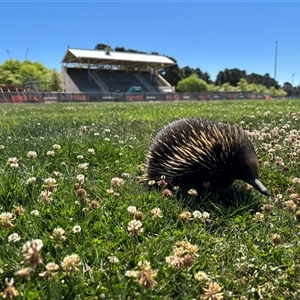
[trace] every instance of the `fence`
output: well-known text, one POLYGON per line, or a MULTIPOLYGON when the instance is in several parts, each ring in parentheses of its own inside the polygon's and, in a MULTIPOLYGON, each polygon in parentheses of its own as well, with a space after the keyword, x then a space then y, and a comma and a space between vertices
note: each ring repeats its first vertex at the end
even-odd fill
POLYGON ((215 100, 248 99, 273 99, 269 96, 264 94, 249 93, 245 92, 199 93, 144 93, 138 94, 116 93, 69 93, 47 92, 5 92, 0 90, 0 103, 33 103, 56 102, 103 102, 124 101, 128 102, 139 101, 159 101, 194 100, 215 100))

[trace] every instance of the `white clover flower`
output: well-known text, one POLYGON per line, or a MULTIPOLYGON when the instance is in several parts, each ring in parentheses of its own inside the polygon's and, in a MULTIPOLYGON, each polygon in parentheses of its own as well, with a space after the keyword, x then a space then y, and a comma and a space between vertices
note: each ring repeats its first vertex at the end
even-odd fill
POLYGON ((11 165, 10 166, 10 167, 15 168, 17 168, 19 166, 18 161, 19 160, 15 157, 11 157, 13 158, 9 158, 7 164, 11 165))
POLYGON ((5 148, 4 145, 0 145, 0 150, 3 150, 5 148))
POLYGON ((119 261, 119 259, 115 256, 109 256, 108 258, 110 263, 113 264, 120 262, 119 261))
POLYGON ((116 178, 112 178, 111 181, 111 186, 115 186, 119 187, 123 185, 124 185, 124 179, 122 178, 114 177, 116 178))
POLYGON ((125 178, 129 178, 132 176, 130 175, 132 174, 128 173, 125 172, 120 175, 125 178))
POLYGON ((81 227, 78 225, 76 225, 76 227, 75 225, 71 231, 73 233, 80 233, 81 231, 81 227))
POLYGON ((66 240, 65 234, 65 230, 64 229, 60 227, 57 227, 53 229, 53 231, 52 236, 49 237, 59 243, 60 242, 62 242, 66 240))
POLYGON ((40 251, 43 246, 43 241, 40 239, 33 239, 30 241, 28 241, 23 245, 22 250, 25 254, 26 252, 30 253, 33 252, 29 250, 34 249, 38 252, 40 251))
POLYGON ((34 159, 37 158, 37 153, 34 151, 30 151, 27 153, 27 157, 30 158, 34 159))
POLYGON ((57 186, 56 181, 56 179, 51 177, 50 177, 44 180, 44 184, 45 182, 44 186, 47 187, 53 187, 57 186))
POLYGON ((18 233, 14 233, 8 236, 8 242, 15 243, 21 239, 21 238, 18 233))
POLYGON ((105 191, 109 194, 113 194, 114 192, 114 190, 112 189, 108 189, 105 191))
POLYGON ((85 175, 81 174, 80 174, 76 176, 76 179, 81 183, 83 183, 85 180, 85 175))
POLYGON ((26 184, 35 184, 36 182, 36 177, 31 177, 27 179, 26 184))
POLYGON ((35 216, 39 216, 39 211, 37 210, 32 210, 31 213, 31 215, 35 216))
POLYGON ((200 282, 203 281, 205 281, 209 279, 208 275, 204 272, 202 271, 198 271, 194 276, 195 279, 200 282))
POLYGON ((80 126, 79 130, 80 128, 80 133, 82 134, 86 132, 87 130, 87 126, 80 126))
POLYGON ((128 213, 133 214, 137 211, 137 208, 134 206, 129 206, 127 209, 128 213))
POLYGON ((73 254, 66 256, 61 263, 61 265, 66 275, 70 275, 75 273, 79 271, 79 269, 78 267, 82 265, 82 263, 79 256, 76 254, 73 254))
POLYGON ((254 217, 257 221, 262 222, 264 221, 264 214, 259 212, 256 212, 254 216, 254 217))
POLYGON ((206 221, 210 219, 210 213, 206 212, 203 212, 202 214, 202 218, 205 222, 206 221))
POLYGON ((160 208, 155 207, 155 209, 154 207, 151 211, 152 215, 152 218, 161 218, 163 217, 162 212, 160 208))
POLYGON ((187 193, 191 195, 196 196, 197 194, 197 190, 193 189, 189 189, 187 193))
POLYGON ((56 272, 59 268, 60 267, 56 264, 52 262, 48 263, 45 267, 46 267, 46 271, 45 271, 41 273, 39 273, 39 277, 40 276, 47 280, 51 280, 55 275, 55 270, 56 272))
POLYGON ((140 235, 143 231, 142 225, 141 221, 133 219, 134 220, 132 220, 128 223, 128 227, 127 228, 130 236, 136 236, 140 235))
POLYGON ((79 155, 78 154, 77 159, 82 160, 84 158, 83 155, 79 155))
POLYGON ((58 171, 53 171, 53 175, 55 175, 57 177, 61 177, 62 175, 62 173, 58 171))
POLYGON ((14 227, 13 223, 12 222, 15 218, 13 216, 10 212, 4 212, 0 214, 0 226, 5 229, 8 228, 14 227))
POLYGON ((88 152, 90 155, 94 155, 95 154, 95 150, 93 148, 89 148, 88 151, 88 152))
POLYGON ((300 184, 300 178, 295 177, 291 179, 291 182, 294 184, 300 184))
POLYGON ((59 266, 56 264, 52 262, 48 263, 47 262, 46 268, 47 270, 53 272, 59 269, 59 266))
POLYGON ((55 154, 56 153, 52 150, 48 151, 47 152, 47 156, 54 156, 55 154))
POLYGON ((52 197, 52 192, 47 190, 48 191, 41 191, 40 195, 43 199, 47 199, 50 198, 51 199, 50 203, 52 200, 51 195, 52 197))
POLYGON ((60 150, 61 148, 62 147, 58 144, 55 144, 52 146, 54 150, 60 150))
POLYGON ((78 165, 78 169, 82 171, 86 171, 88 169, 89 163, 83 163, 78 165))
POLYGON ((125 273, 125 276, 128 277, 137 277, 138 276, 138 272, 136 271, 131 270, 127 270, 125 273))
POLYGON ((193 214, 193 218, 196 219, 201 219, 202 217, 202 213, 200 211, 196 210, 191 214, 193 214))

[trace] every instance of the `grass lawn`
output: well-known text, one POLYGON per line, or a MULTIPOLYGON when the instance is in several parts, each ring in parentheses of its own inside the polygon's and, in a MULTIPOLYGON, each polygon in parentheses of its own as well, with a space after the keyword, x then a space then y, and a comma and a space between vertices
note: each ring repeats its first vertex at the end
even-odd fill
POLYGON ((0 105, 0 296, 11 299, 223 299, 300 299, 300 237, 298 232, 300 223, 300 100, 243 100, 239 101, 205 101, 138 103, 74 103, 7 105, 0 105), (214 195, 180 195, 164 196, 161 190, 152 189, 140 183, 146 155, 152 140, 163 126, 182 117, 198 117, 239 125, 249 132, 260 159, 260 180, 271 192, 271 197, 264 196, 244 183, 236 180, 234 188, 236 202, 227 207, 220 205, 214 195))

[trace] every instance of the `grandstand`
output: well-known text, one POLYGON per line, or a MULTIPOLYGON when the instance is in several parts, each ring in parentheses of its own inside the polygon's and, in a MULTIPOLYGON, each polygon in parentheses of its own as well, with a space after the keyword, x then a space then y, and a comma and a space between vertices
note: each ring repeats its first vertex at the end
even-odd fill
POLYGON ((127 52, 116 52, 112 51, 108 52, 103 50, 88 50, 69 48, 64 56, 62 60, 62 75, 64 92, 80 93, 105 93, 118 92, 125 93, 133 86, 139 86, 147 93, 167 93, 174 92, 174 88, 158 73, 158 70, 175 64, 172 60, 165 56, 144 54, 127 52))

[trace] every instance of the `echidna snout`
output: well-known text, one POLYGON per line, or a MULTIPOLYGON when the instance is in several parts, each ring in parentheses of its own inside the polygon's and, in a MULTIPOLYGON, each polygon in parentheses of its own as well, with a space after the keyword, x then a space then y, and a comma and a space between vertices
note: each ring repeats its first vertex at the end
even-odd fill
POLYGON ((243 162, 244 162, 240 167, 236 175, 236 179, 240 179, 254 187, 257 190, 264 195, 270 195, 270 193, 267 189, 260 181, 258 178, 258 174, 259 164, 258 159, 255 153, 256 152, 250 152, 247 156, 243 158, 243 162))
POLYGON ((257 179, 252 180, 254 179, 243 180, 252 186, 256 189, 261 193, 266 196, 270 195, 270 193, 265 186, 261 183, 259 179, 255 178, 257 179))
POLYGON ((146 180, 158 182, 163 174, 170 188, 177 185, 184 189, 194 188, 200 191, 209 183, 209 188, 213 191, 223 192, 229 189, 236 178, 244 181, 251 185, 261 193, 265 195, 270 194, 264 185, 258 180, 258 169, 259 165, 257 156, 253 145, 245 131, 235 126, 231 126, 224 124, 216 123, 197 118, 187 118, 175 121, 162 129, 154 139, 149 151, 146 164, 146 180))

